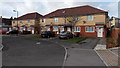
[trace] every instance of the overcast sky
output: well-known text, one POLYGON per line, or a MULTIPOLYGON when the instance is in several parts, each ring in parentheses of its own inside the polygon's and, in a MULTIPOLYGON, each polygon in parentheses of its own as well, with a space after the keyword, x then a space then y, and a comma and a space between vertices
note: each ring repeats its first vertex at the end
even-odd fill
POLYGON ((62 0, 58 1, 42 0, 44 1, 40 0, 26 0, 12 1, 8 0, 4 1, 1 0, 0 5, 0 16, 1 16, 9 18, 12 16, 12 17, 16 17, 16 13, 12 11, 15 10, 19 11, 19 16, 20 16, 27 13, 37 12, 43 15, 44 15, 56 10, 56 9, 67 8, 81 6, 86 5, 90 5, 94 7, 99 8, 101 9, 109 12, 109 16, 113 16, 118 17, 118 0, 114 0, 114 2, 111 0, 107 1, 97 0, 99 1, 93 0, 92 1, 94 2, 90 2, 83 0, 85 1, 81 0, 77 0, 79 1, 73 0, 68 0, 70 1, 62 0))

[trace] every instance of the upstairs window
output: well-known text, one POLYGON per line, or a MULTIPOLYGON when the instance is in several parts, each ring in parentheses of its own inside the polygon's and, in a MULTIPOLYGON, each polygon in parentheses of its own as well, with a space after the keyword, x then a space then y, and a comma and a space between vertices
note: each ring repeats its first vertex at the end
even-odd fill
POLYGON ((58 18, 54 18, 54 22, 58 22, 58 18))
POLYGON ((94 20, 94 19, 93 15, 89 15, 88 17, 87 15, 87 20, 90 21, 94 20))
POLYGON ((47 19, 42 19, 42 22, 45 22, 46 20, 47 19))
POLYGON ((22 24, 22 20, 20 20, 20 24, 22 24))
POLYGON ((30 20, 28 20, 28 24, 30 24, 30 20))
POLYGON ((13 21, 13 25, 15 22, 16 21, 13 21))

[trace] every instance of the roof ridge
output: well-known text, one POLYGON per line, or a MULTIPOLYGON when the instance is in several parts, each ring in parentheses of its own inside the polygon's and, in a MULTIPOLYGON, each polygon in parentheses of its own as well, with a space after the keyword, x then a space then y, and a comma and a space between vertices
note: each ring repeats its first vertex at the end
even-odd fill
POLYGON ((85 7, 89 7, 87 6, 92 7, 89 5, 84 5, 82 6, 77 6, 65 8, 57 9, 58 10, 69 9, 75 8, 79 8, 82 7, 80 8, 85 7))

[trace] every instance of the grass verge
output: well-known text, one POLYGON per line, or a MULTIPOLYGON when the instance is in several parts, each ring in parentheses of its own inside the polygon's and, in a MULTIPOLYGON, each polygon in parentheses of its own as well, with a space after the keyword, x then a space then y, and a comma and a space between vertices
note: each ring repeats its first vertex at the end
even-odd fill
POLYGON ((64 40, 65 42, 69 42, 76 43, 81 41, 87 39, 87 37, 75 37, 77 38, 67 39, 69 40, 64 40))

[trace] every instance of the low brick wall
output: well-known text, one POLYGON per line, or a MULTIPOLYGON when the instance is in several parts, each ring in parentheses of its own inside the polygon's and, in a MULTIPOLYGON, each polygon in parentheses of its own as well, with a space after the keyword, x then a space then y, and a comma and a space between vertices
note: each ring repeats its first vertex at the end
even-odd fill
POLYGON ((113 28, 112 31, 112 35, 111 35, 114 40, 118 40, 120 32, 120 28, 113 28))
POLYGON ((113 32, 111 34, 112 38, 110 39, 113 41, 118 43, 116 44, 112 44, 108 43, 107 46, 107 48, 114 47, 120 47, 120 28, 113 28, 111 32, 113 32), (114 40, 112 40, 112 39, 113 39, 114 40))

